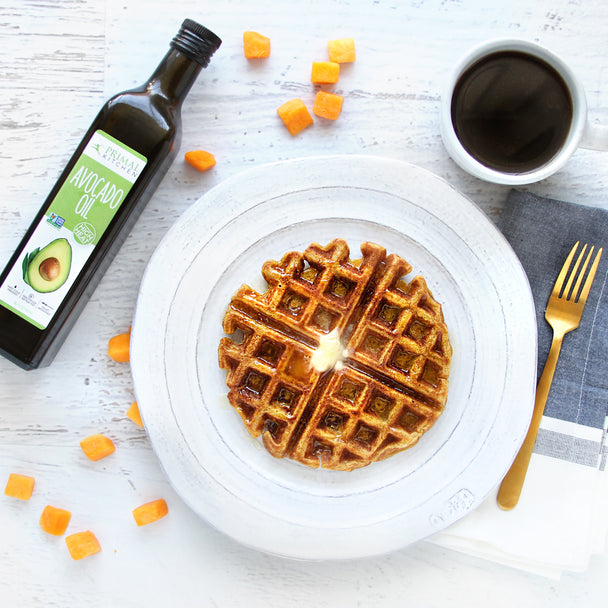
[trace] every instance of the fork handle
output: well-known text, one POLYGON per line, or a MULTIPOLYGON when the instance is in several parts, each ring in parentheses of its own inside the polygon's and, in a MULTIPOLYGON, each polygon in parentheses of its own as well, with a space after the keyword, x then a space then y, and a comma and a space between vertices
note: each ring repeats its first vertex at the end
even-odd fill
POLYGON ((528 432, 520 449, 508 472, 504 478, 498 491, 497 500, 499 506, 505 510, 511 510, 516 506, 519 500, 529 464, 551 386, 564 335, 563 332, 554 334, 549 354, 537 386, 534 408, 532 418, 528 432))

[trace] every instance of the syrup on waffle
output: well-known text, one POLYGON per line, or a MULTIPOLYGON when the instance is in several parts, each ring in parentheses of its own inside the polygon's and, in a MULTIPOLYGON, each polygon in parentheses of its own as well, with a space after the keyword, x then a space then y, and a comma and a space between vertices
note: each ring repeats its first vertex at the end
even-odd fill
POLYGON ((396 254, 387 255, 384 247, 368 242, 361 244, 361 259, 351 260, 347 243, 337 238, 324 247, 313 243, 303 253, 289 252, 279 261, 265 261, 261 272, 269 287, 261 294, 244 284, 232 298, 222 324, 228 336, 220 341, 219 365, 227 371, 228 400, 241 416, 252 437, 261 436, 266 449, 277 458, 288 457, 308 466, 349 471, 388 457, 415 444, 443 412, 447 396, 451 348, 440 304, 435 301, 423 278, 417 275, 409 284, 403 279, 413 268, 396 254), (328 357, 321 351, 329 342, 328 357))

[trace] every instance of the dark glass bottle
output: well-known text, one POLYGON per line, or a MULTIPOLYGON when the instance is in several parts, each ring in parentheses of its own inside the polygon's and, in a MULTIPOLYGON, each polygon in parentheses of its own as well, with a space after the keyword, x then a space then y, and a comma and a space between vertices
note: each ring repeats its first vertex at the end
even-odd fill
POLYGON ((221 41, 213 32, 187 18, 171 43, 169 50, 147 82, 141 86, 114 96, 103 106, 59 178, 0 277, 0 353, 24 369, 32 369, 49 364, 152 194, 167 171, 179 148, 181 129, 181 105, 202 68, 206 67, 221 41))

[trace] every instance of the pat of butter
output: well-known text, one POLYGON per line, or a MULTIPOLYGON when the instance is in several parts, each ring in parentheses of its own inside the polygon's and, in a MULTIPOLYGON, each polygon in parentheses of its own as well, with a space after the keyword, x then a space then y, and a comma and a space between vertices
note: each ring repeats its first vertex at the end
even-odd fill
POLYGON ((341 363, 345 355, 345 351, 342 346, 340 339, 340 335, 337 328, 326 335, 321 336, 318 347, 314 352, 311 358, 311 363, 314 369, 319 373, 327 371, 335 367, 341 363))

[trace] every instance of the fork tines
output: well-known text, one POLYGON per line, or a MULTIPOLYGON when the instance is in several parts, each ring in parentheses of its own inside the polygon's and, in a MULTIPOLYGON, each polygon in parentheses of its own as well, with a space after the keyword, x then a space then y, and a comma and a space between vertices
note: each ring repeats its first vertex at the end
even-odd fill
POLYGON ((604 248, 600 248, 597 253, 584 284, 583 279, 596 246, 591 246, 580 272, 577 276, 578 271, 587 249, 587 244, 585 244, 580 252, 564 286, 565 279, 580 242, 578 240, 572 248, 560 272, 554 288, 554 295, 560 298, 577 302, 586 300, 592 283, 604 248), (573 288, 573 283, 576 277, 576 282, 573 288))

